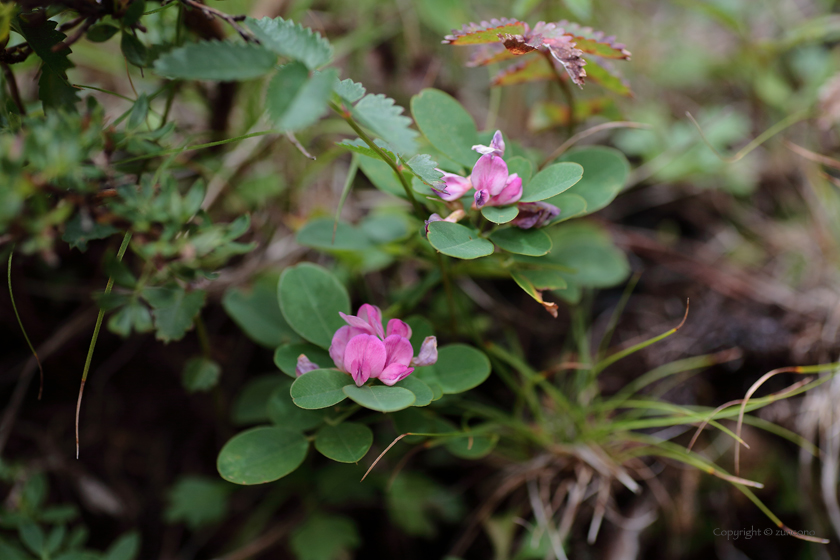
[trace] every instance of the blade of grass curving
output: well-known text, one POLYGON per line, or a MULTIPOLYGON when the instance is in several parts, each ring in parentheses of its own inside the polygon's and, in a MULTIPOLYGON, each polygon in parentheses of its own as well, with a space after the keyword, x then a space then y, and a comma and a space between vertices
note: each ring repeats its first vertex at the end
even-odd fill
POLYGON ((595 363, 599 362, 605 353, 610 343, 618 322, 619 318, 622 314, 631 295, 641 277, 641 273, 635 273, 625 288, 621 297, 609 320, 607 328, 598 346, 595 356, 595 363))
POLYGON ((782 523, 780 519, 774 515, 770 509, 748 488, 737 483, 733 483, 736 487, 755 504, 774 524, 788 535, 801 540, 821 544, 827 544, 831 541, 827 539, 804 535, 792 530, 782 523))
POLYGON ((334 245, 338 222, 343 208, 343 207, 351 189, 357 173, 358 167, 358 155, 353 152, 350 165, 335 215, 332 239, 334 245))
POLYGON ((689 111, 686 115, 698 130, 704 143, 713 151, 718 158, 727 163, 733 163, 738 161, 765 142, 783 130, 797 123, 810 117, 810 111, 801 111, 790 115, 769 128, 753 140, 732 156, 725 156, 718 151, 710 142, 699 124, 689 111))
POLYGON ((715 353, 692 357, 668 363, 649 371, 630 382, 603 404, 609 410, 617 407, 621 403, 649 385, 664 378, 689 371, 696 373, 710 366, 739 359, 743 355, 739 348, 732 348, 715 353))
POLYGON ((632 354, 676 333, 686 322, 689 310, 689 301, 687 298, 685 314, 680 324, 664 333, 611 355, 598 362, 592 370, 592 376, 595 377, 602 371, 614 363, 632 354))
POLYGON ((695 452, 687 452, 680 446, 671 442, 658 440, 643 434, 636 433, 628 435, 626 439, 648 444, 646 447, 639 447, 629 450, 625 455, 631 457, 653 455, 671 459, 694 467, 708 474, 732 483, 757 488, 765 488, 762 483, 731 475, 724 471, 695 452))
MULTIPOLYGON (((79 424, 80 408, 82 400, 84 388, 92 360, 94 350, 104 316, 105 311, 100 309, 97 317, 91 342, 89 348, 84 367, 77 400, 77 404, 75 418, 75 428, 76 458, 79 459, 79 424)), ((126 232, 123 239, 117 254, 117 261, 121 261, 126 251, 131 238, 131 232, 126 232)), ((104 292, 106 295, 110 293, 114 283, 114 278, 110 276, 104 292)))
POLYGON ((763 430, 787 440, 801 448, 813 456, 819 458, 825 456, 821 449, 803 436, 776 424, 756 416, 745 415, 744 419, 744 423, 763 430))
MULTIPOLYGON (((810 366, 799 366, 780 368, 771 371, 765 374, 749 388, 741 405, 737 425, 736 431, 740 436, 746 406, 750 398, 755 392, 759 388, 768 380, 776 375, 783 373, 794 373, 798 374, 817 373, 832 369, 837 373, 837 368, 840 368, 840 362, 816 365, 810 366)), ((735 473, 739 474, 739 448, 736 448, 735 455, 735 473)))
MULTIPOLYGON (((796 383, 791 386, 772 394, 772 396, 779 397, 784 397, 786 394, 791 393, 812 381, 812 378, 806 378, 806 379, 796 383)), ((718 407, 709 415, 709 419, 714 418, 716 414, 728 408, 742 405, 746 399, 737 399, 723 404, 718 407)), ((691 450, 696 442, 700 434, 708 423, 705 419, 697 429, 688 446, 687 445, 687 450, 691 450)))
POLYGON ((40 383, 38 395, 38 400, 41 400, 43 391, 44 381, 44 374, 42 365, 39 357, 33 345, 30 340, 24 327, 16 305, 13 293, 11 280, 12 262, 12 258, 14 250, 14 245, 10 252, 8 260, 7 278, 11 304, 19 326, 26 342, 35 359, 39 369, 40 375, 40 383))

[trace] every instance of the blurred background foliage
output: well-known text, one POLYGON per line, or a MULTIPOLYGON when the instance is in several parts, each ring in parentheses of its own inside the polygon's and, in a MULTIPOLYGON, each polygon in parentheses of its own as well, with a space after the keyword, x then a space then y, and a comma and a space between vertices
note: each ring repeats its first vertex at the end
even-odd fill
MULTIPOLYGON (((38 403, 31 362, 8 299, 0 302, 4 337, 0 371, 3 512, 0 518, 0 558, 22 558, 241 558, 445 558, 471 526, 472 540, 463 558, 545 558, 551 545, 535 526, 520 527, 529 496, 514 494, 491 516, 480 511, 504 471, 517 467, 509 455, 491 454, 481 461, 462 461, 440 447, 398 444, 361 485, 366 465, 338 465, 311 455, 300 470, 269 486, 238 488, 219 479, 214 466, 218 450, 240 427, 270 421, 268 400, 281 384, 271 349, 299 339, 282 319, 248 312, 269 306, 280 270, 302 259, 328 264, 331 259, 296 242, 295 233, 312 218, 334 216, 352 160, 335 142, 353 131, 334 115, 298 132, 295 140, 317 159, 311 161, 284 135, 268 135, 167 155, 163 186, 104 209, 92 184, 118 188, 158 169, 140 158, 109 175, 92 155, 106 149, 116 160, 232 138, 271 128, 263 110, 267 77, 240 82, 179 81, 167 87, 149 68, 157 45, 192 39, 235 37, 232 27, 193 10, 178 27, 179 8, 148 1, 139 29, 74 42, 66 81, 87 88, 38 90, 44 75, 36 55, 12 65, 23 112, 3 76, 0 148, 0 233, 4 258, 18 240, 11 284, 24 323, 44 362, 46 382, 38 403), (97 309, 112 311, 98 345, 82 416, 82 461, 71 460, 76 391, 97 309), (117 230, 134 223, 136 256, 116 264, 117 230), (49 110, 60 94, 79 97, 76 115, 49 110), (33 176, 72 193, 56 206, 33 176), (114 295, 94 301, 110 275, 117 279, 114 295)), ((693 309, 684 330, 606 371, 600 381, 603 392, 615 392, 643 372, 684 357, 731 350, 703 372, 654 389, 662 399, 680 404, 713 406, 739 397, 769 368, 836 360, 840 313, 840 211, 837 121, 840 117, 840 13, 834 0, 558 0, 554 1, 380 0, 208 0, 208 5, 230 14, 283 17, 313 28, 331 41, 339 73, 405 106, 422 88, 435 87, 457 97, 484 131, 502 130, 526 151, 549 153, 569 138, 562 90, 552 81, 490 87, 501 66, 467 68, 468 50, 441 44, 442 36, 466 22, 507 16, 533 22, 569 19, 615 35, 633 54, 618 66, 632 95, 621 95, 594 82, 575 94, 579 132, 610 121, 641 123, 647 127, 604 129, 579 141, 617 147, 633 167, 619 199, 577 228, 606 230, 642 276, 619 322, 613 343, 628 346, 677 324, 690 295, 693 309), (742 151, 768 130, 779 133, 748 153, 742 151), (705 144, 686 113, 697 119, 711 146, 705 144)), ((728 484, 665 460, 653 464, 649 492, 615 494, 618 510, 594 545, 586 543, 591 511, 567 529, 570 558, 830 558, 840 556, 838 544, 814 545, 786 537, 727 540, 713 530, 770 526, 761 512, 728 484)), ((837 540, 840 535, 836 381, 799 398, 778 402, 759 417, 798 432, 824 450, 818 462, 792 444, 754 429, 744 433, 752 448, 742 454, 742 476, 767 484, 759 495, 788 525, 837 540)), ((505 341, 537 367, 550 368, 575 356, 563 343, 579 319, 593 341, 606 332, 624 287, 580 294, 579 315, 564 307, 555 321, 512 283, 461 277, 454 295, 466 329, 505 341)), ((404 240, 406 224, 371 221, 403 215, 405 206, 373 187, 375 171, 362 168, 340 216, 387 241, 363 257, 337 253, 342 278, 362 302, 391 292, 421 303, 430 321, 447 329, 448 304, 443 293, 427 293, 416 269, 395 264, 391 243, 404 240)), ((373 450, 383 450, 407 426, 425 419, 402 414, 391 431, 377 431, 373 450)), ((475 394, 480 402, 507 403, 511 395, 493 378, 475 394)), ((712 460, 731 461, 729 440, 710 436, 703 451, 712 460)), ((4 35, 11 3, 0 4, 0 39, 4 35)), ((773 392, 798 380, 782 376, 768 384, 773 392)), ((23 40, 12 30, 7 47, 23 40)), ((49 3, 23 1, 27 10, 49 3)))

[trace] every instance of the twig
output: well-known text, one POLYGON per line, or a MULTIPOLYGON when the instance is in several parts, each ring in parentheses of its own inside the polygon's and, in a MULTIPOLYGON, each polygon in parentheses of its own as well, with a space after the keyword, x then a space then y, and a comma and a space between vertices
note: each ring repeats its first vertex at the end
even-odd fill
POLYGON ((381 453, 371 465, 362 478, 361 481, 365 481, 364 480, 375 466, 394 445, 403 438, 409 435, 413 435, 410 433, 404 433, 399 436, 393 440, 389 446, 381 453))
POLYGON ((197 9, 201 11, 210 18, 214 16, 223 20, 229 24, 245 41, 259 44, 259 40, 249 31, 242 27, 238 22, 244 20, 246 16, 232 16, 212 7, 200 3, 194 0, 180 0, 183 4, 197 9))
POLYGON ((63 41, 58 43, 52 47, 51 52, 58 52, 66 48, 68 48, 74 43, 78 41, 87 30, 94 22, 96 18, 88 18, 84 23, 74 34, 63 41))
POLYGON ((21 98, 14 74, 10 67, 3 61, 0 65, 3 71, 5 79, 9 86, 10 94, 16 105, 19 111, 22 115, 26 115, 26 110, 21 98))
POLYGON ((311 160, 316 160, 316 157, 310 154, 306 149, 297 139, 293 132, 289 131, 285 133, 288 140, 306 157, 311 160))
POLYGON ((840 161, 811 151, 789 141, 785 141, 785 145, 793 152, 807 159, 835 169, 840 169, 840 161))

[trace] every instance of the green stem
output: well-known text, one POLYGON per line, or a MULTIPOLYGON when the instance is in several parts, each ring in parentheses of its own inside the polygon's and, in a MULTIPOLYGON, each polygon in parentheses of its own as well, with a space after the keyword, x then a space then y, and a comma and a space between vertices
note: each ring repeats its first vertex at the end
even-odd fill
POLYGON ((211 347, 206 328, 200 314, 195 319, 196 332, 204 357, 210 358, 211 354, 211 347))
MULTIPOLYGON (((77 402, 75 422, 76 448, 76 457, 78 460, 79 454, 79 417, 80 409, 84 388, 89 371, 96 343, 104 316, 105 311, 100 309, 96 321, 92 338, 87 355, 83 371, 77 402)), ((117 254, 117 262, 121 261, 128 247, 131 237, 131 232, 126 232, 123 239, 117 254)), ((106 295, 110 293, 114 283, 113 277, 110 277, 106 286, 104 293, 106 295)))
POLYGON ((364 131, 348 112, 334 102, 330 102, 330 107, 340 116, 344 119, 363 141, 385 162, 392 168, 405 191, 407 197, 413 206, 418 218, 422 220, 426 219, 426 213, 423 208, 416 199, 412 190, 402 173, 397 163, 388 156, 364 131))
POLYGON ((11 275, 12 267, 12 258, 14 250, 14 246, 9 254, 7 276, 11 304, 19 326, 27 344, 37 363, 40 373, 40 384, 38 396, 38 400, 40 400, 42 396, 44 380, 44 375, 42 365, 35 349, 28 336, 23 324, 16 305, 12 289, 11 275))

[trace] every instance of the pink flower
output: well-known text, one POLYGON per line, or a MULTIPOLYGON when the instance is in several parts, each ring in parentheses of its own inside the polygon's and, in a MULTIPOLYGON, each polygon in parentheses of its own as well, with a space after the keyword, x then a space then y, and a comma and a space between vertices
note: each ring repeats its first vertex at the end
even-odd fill
POLYGON ((473 145, 472 149, 482 154, 474 166, 470 177, 464 177, 439 170, 444 176, 445 190, 434 190, 442 199, 451 202, 459 199, 472 189, 476 191, 474 198, 474 208, 480 208, 487 204, 497 206, 509 205, 518 201, 522 194, 522 183, 517 174, 509 175, 507 165, 503 159, 505 148, 505 143, 501 132, 497 130, 494 135, 489 146, 479 145, 473 145))
MULTIPOLYGON (((387 329, 383 329, 381 312, 378 307, 368 304, 362 304, 356 316, 339 313, 348 324, 338 329, 333 337, 329 352, 336 366, 340 371, 350 374, 357 386, 361 386, 371 379, 378 379, 383 383, 390 386, 404 379, 414 371, 414 367, 430 365, 437 361, 437 344, 434 335, 425 339, 417 357, 415 357, 410 341, 412 333, 410 326, 399 319, 388 320, 387 329)), ((319 367, 307 359, 304 354, 298 358, 297 374, 301 375, 319 367)))

